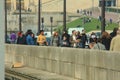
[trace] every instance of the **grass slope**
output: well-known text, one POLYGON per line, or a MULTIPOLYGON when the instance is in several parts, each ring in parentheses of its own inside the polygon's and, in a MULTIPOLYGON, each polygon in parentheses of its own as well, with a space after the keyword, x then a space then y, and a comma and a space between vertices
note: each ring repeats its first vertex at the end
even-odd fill
MULTIPOLYGON (((69 23, 68 22, 66 26, 68 30, 68 28, 73 28, 77 27, 81 26, 79 27, 84 27, 84 28, 86 31, 87 32, 94 30, 101 30, 101 22, 99 21, 97 20, 99 19, 91 18, 91 22, 88 22, 84 24, 83 21, 84 17, 82 17, 80 18, 75 20, 69 23), (99 27, 99 29, 96 28, 97 24, 99 27)), ((113 30, 114 27, 118 27, 118 24, 116 23, 112 23, 112 24, 107 21, 106 24, 106 25, 105 29, 108 30, 113 30)), ((60 30, 64 29, 63 28, 63 26, 59 26, 57 29, 57 31, 60 30)), ((86 20, 88 17, 85 17, 86 20)))

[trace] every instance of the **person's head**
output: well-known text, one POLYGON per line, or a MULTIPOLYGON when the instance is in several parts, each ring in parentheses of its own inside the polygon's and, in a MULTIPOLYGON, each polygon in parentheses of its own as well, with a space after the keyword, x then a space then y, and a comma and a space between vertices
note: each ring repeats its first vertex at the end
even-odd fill
POLYGON ((29 36, 34 37, 34 33, 33 32, 29 32, 28 35, 31 35, 29 36))
POLYGON ((32 32, 32 30, 30 29, 28 29, 27 32, 32 32))
POLYGON ((90 36, 92 39, 96 38, 96 35, 93 31, 90 36))
POLYGON ((58 32, 54 32, 53 36, 58 36, 58 32))
POLYGON ((81 34, 80 33, 79 31, 76 31, 76 34, 77 36, 81 34))
POLYGON ((96 43, 95 42, 91 42, 89 45, 89 48, 92 49, 96 43))
POLYGON ((67 30, 65 30, 64 29, 63 34, 67 34, 67 30))
POLYGON ((117 31, 117 35, 120 35, 120 26, 117 31))
POLYGON ((67 40, 67 37, 65 36, 63 36, 63 40, 67 40))
POLYGON ((113 30, 113 33, 117 33, 118 28, 116 26, 113 30))
POLYGON ((95 35, 94 31, 93 33, 92 31, 91 35, 95 35))
POLYGON ((18 33, 18 37, 21 37, 23 34, 23 32, 21 31, 19 32, 18 33))
POLYGON ((58 36, 58 32, 54 33, 57 35, 55 36, 58 36))
POLYGON ((44 35, 44 30, 40 30, 40 34, 43 35, 44 35))
POLYGON ((85 32, 84 28, 82 31, 83 35, 85 32))
POLYGON ((31 37, 35 38, 34 37, 34 33, 31 33, 31 37))
POLYGON ((29 28, 26 33, 26 36, 32 32, 31 28, 30 30, 29 28))
POLYGON ((110 34, 108 32, 104 31, 103 33, 102 31, 102 36, 100 37, 105 38, 110 38, 110 34))
POLYGON ((99 39, 98 37, 97 42, 101 43, 102 41, 100 37, 99 39))
POLYGON ((73 29, 72 34, 75 35, 76 33, 75 29, 74 31, 73 29))

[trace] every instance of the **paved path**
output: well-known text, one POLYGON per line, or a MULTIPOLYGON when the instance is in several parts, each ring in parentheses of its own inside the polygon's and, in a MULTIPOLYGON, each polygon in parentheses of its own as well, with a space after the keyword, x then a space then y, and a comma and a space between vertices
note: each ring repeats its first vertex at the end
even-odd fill
MULTIPOLYGON (((109 20, 110 18, 114 21, 112 22, 118 22, 119 16, 119 15, 120 14, 111 12, 107 12, 105 13, 106 19, 107 20, 109 20)), ((101 15, 101 12, 99 11, 94 11, 92 16, 95 18, 99 18, 97 17, 101 15)))
POLYGON ((4 64, 6 65, 6 70, 10 70, 15 72, 19 74, 21 74, 25 75, 23 74, 34 77, 35 78, 38 80, 40 79, 41 80, 77 80, 79 79, 74 79, 69 77, 63 76, 53 73, 52 73, 45 71, 35 69, 27 67, 17 68, 11 68, 11 64, 9 63, 4 64))

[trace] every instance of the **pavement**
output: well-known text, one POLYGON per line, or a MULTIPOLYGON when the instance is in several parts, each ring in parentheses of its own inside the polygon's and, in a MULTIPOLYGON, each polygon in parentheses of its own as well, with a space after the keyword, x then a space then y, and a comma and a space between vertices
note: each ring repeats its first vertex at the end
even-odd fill
POLYGON ((10 63, 6 63, 5 66, 6 73, 7 71, 11 71, 15 73, 15 75, 20 74, 27 75, 25 76, 30 76, 35 78, 37 79, 31 79, 34 80, 78 80, 80 79, 76 79, 69 77, 63 76, 58 74, 52 73, 45 71, 40 70, 31 68, 29 67, 25 67, 25 66, 17 68, 12 68, 12 64, 10 63))
MULTIPOLYGON (((118 22, 120 18, 118 17, 120 16, 119 13, 111 12, 105 12, 105 17, 108 22, 111 18, 113 21, 114 22, 118 22)), ((97 9, 97 11, 93 11, 92 16, 92 17, 97 18, 99 18, 97 17, 101 15, 101 12, 99 8, 99 12, 97 9)))

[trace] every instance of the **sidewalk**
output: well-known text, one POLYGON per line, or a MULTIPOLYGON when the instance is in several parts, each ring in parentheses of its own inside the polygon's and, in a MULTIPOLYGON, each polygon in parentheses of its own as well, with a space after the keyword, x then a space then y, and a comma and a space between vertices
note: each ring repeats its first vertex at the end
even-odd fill
POLYGON ((12 71, 18 74, 15 75, 19 74, 26 75, 36 78, 38 80, 80 80, 78 79, 74 79, 69 77, 63 76, 53 73, 52 73, 45 71, 34 69, 28 67, 16 68, 11 68, 11 64, 10 63, 6 63, 5 66, 6 72, 7 70, 12 71))

